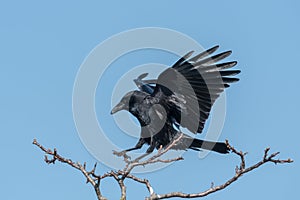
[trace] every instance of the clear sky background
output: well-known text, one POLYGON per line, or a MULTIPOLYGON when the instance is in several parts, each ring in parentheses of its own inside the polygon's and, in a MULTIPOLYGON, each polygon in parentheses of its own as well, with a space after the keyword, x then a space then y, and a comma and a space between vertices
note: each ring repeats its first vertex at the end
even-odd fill
MULTIPOLYGON (((96 199, 93 189, 85 183, 84 177, 77 171, 59 163, 54 166, 44 164, 43 153, 30 143, 36 137, 41 143, 50 148, 56 147, 61 154, 81 162, 87 161, 91 166, 96 160, 90 155, 81 142, 77 133, 72 114, 72 90, 77 71, 84 59, 95 46, 109 37, 122 31, 134 28, 152 26, 174 29, 188 35, 207 48, 217 44, 221 44, 221 50, 234 50, 231 58, 239 61, 238 68, 242 70, 241 81, 227 91, 227 116, 220 140, 229 139, 234 146, 248 152, 246 164, 251 164, 261 159, 264 148, 270 146, 272 151, 281 151, 279 158, 291 157, 296 161, 292 164, 278 165, 268 164, 246 175, 226 189, 211 195, 205 199, 295 199, 299 196, 299 184, 300 176, 299 153, 300 69, 299 63, 300 27, 300 3, 295 0, 280 1, 275 0, 259 1, 156 1, 110 1, 106 3, 98 1, 14 1, 0 1, 0 107, 1 134, 0 199, 96 199)), ((235 166, 240 161, 232 154, 224 156, 213 153, 201 160, 195 152, 190 151, 184 155, 185 160, 158 171, 140 175, 149 179, 157 193, 176 191, 195 192, 207 189, 212 181, 220 185, 233 175, 235 166)), ((110 103, 106 108, 107 113, 100 118, 112 129, 112 139, 124 138, 124 148, 135 144, 135 139, 126 136, 114 125, 113 118, 109 115, 110 103)), ((172 65, 176 57, 152 57, 131 55, 121 66, 131 70, 133 58, 142 64, 150 61, 172 65)), ((148 194, 144 186, 130 182, 126 182, 128 186, 128 199, 142 199, 148 194)), ((106 180, 102 182, 104 195, 111 199, 119 199, 118 186, 112 181, 106 180)), ((105 172, 110 169, 100 164, 99 172, 105 172)), ((98 108, 100 99, 98 92, 96 98, 98 108)))

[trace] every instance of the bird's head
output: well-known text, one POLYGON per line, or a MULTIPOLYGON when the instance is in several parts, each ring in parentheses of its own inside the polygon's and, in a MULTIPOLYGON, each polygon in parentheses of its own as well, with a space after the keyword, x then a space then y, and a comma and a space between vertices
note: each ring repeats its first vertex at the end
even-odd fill
POLYGON ((135 105, 136 103, 140 103, 144 98, 145 97, 145 93, 138 91, 132 91, 130 92, 129 92, 125 95, 123 97, 119 103, 111 110, 111 114, 115 114, 117 112, 122 110, 126 110, 130 112, 131 112, 131 110, 135 105))
POLYGON ((121 100, 117 105, 115 105, 111 111, 111 114, 115 114, 117 112, 122 110, 126 110, 129 111, 129 108, 130 100, 133 94, 132 92, 128 92, 121 100))

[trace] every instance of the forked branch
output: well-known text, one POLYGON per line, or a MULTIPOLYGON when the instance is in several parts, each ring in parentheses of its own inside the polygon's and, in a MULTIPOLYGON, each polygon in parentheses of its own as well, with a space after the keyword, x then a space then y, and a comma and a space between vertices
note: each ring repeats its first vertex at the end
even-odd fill
POLYGON ((140 159, 136 159, 130 162, 128 155, 123 155, 126 166, 121 170, 108 172, 101 175, 96 174, 97 162, 94 166, 90 172, 86 168, 86 162, 82 165, 78 162, 74 162, 70 159, 65 158, 58 154, 57 150, 46 149, 45 147, 38 143, 36 139, 33 140, 33 144, 37 146, 46 154, 44 159, 46 163, 53 164, 57 161, 65 163, 78 170, 85 176, 86 182, 92 185, 96 194, 98 200, 107 200, 103 196, 100 190, 100 186, 101 180, 110 177, 114 179, 118 184, 120 188, 121 192, 121 200, 126 200, 126 186, 124 183, 125 178, 130 179, 138 183, 144 184, 149 193, 149 197, 145 198, 148 200, 155 200, 171 198, 175 197, 186 198, 192 198, 203 197, 223 189, 227 187, 231 184, 239 179, 242 175, 251 171, 269 162, 276 164, 292 163, 294 161, 292 159, 288 159, 284 160, 280 159, 274 159, 280 152, 276 152, 269 155, 270 148, 266 148, 264 151, 263 158, 255 164, 248 167, 246 167, 245 161, 245 157, 246 153, 237 150, 226 141, 226 143, 231 152, 240 157, 241 160, 239 166, 236 167, 234 176, 221 185, 215 186, 212 184, 210 188, 204 191, 196 193, 190 193, 174 192, 163 194, 156 194, 153 189, 151 185, 149 180, 137 177, 131 173, 134 168, 138 166, 145 166, 151 164, 160 162, 167 163, 183 160, 183 158, 179 157, 165 160, 160 157, 172 148, 182 136, 180 136, 172 142, 168 147, 164 148, 160 148, 157 153, 144 160, 140 159), (52 155, 51 159, 47 158, 52 155))

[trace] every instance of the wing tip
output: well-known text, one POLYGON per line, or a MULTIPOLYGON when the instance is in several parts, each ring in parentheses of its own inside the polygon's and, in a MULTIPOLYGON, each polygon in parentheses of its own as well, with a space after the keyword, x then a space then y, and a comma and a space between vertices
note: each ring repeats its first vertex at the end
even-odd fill
POLYGON ((138 76, 137 79, 143 79, 148 76, 149 73, 145 72, 147 73, 144 73, 138 76))
POLYGON ((228 50, 224 52, 224 55, 226 55, 226 57, 231 55, 232 54, 232 50, 228 50))
POLYGON ((182 57, 185 59, 187 59, 196 51, 193 50, 191 51, 190 51, 182 57))
POLYGON ((220 45, 214 45, 213 47, 208 50, 212 50, 217 51, 215 50, 219 49, 220 45))

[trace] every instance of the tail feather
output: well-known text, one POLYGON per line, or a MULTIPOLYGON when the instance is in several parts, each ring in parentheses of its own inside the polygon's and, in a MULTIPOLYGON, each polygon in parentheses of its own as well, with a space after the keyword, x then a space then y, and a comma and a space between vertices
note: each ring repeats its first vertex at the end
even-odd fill
POLYGON ((225 143, 223 142, 216 142, 206 141, 198 139, 194 139, 189 147, 190 148, 196 150, 199 148, 213 151, 224 154, 229 153, 229 149, 225 143))

